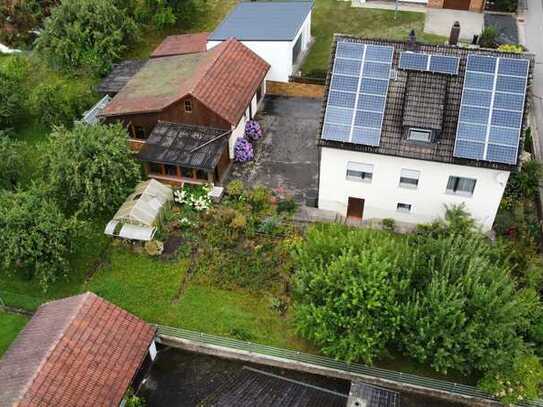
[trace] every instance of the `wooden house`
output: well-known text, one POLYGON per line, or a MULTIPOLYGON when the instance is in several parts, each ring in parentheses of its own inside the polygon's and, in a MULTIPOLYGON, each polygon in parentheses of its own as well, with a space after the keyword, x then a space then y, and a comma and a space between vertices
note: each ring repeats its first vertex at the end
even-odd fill
MULTIPOLYGON (((227 141, 227 154, 220 156, 217 165, 221 164, 221 168, 206 169, 205 179, 213 178, 214 182, 221 178, 225 167, 228 167, 233 156, 233 147, 237 138, 243 136, 246 122, 254 116, 265 93, 265 79, 270 67, 266 62, 249 49, 235 39, 231 39, 208 51, 151 58, 126 84, 116 95, 111 102, 101 113, 106 122, 120 121, 129 129, 131 147, 138 152, 149 140, 159 122, 170 123, 170 130, 172 125, 184 125, 214 129, 207 131, 197 131, 198 135, 186 136, 185 141, 191 142, 189 151, 197 147, 193 141, 205 134, 213 134, 217 139, 209 143, 222 143, 225 136, 227 141), (222 137, 216 137, 218 132, 223 133, 222 137)), ((182 162, 167 162, 151 161, 151 156, 146 154, 138 156, 147 163, 145 166, 150 177, 168 176, 168 182, 203 182, 185 174, 195 174, 195 171, 174 171, 158 174, 152 169, 165 164, 188 169, 191 161, 185 158, 182 162)), ((161 142, 163 147, 170 141, 166 139, 161 142)), ((187 129, 181 127, 181 132, 187 133, 187 129)), ((178 137, 176 142, 180 143, 183 137, 178 137)), ((152 142, 156 145, 158 135, 152 142)), ((191 167, 196 171, 203 168, 191 167)))

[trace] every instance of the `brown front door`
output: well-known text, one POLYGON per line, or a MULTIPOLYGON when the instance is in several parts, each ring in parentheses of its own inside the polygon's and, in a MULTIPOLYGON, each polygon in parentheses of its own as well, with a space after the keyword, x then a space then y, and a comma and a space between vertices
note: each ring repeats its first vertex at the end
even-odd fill
POLYGON ((469 10, 470 8, 470 1, 472 0, 444 0, 443 7, 443 8, 447 9, 464 10, 469 10))
POLYGON ((348 200, 347 217, 350 218, 363 219, 364 199, 349 197, 348 200))

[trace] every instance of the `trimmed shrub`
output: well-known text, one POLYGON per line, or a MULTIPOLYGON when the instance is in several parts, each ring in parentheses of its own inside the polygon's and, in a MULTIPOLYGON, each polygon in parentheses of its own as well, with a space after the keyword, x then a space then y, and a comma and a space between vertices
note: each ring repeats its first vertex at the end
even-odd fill
POLYGON ((245 188, 245 187, 244 183, 240 180, 233 180, 227 185, 226 190, 227 194, 233 197, 238 198, 242 196, 244 192, 245 188))

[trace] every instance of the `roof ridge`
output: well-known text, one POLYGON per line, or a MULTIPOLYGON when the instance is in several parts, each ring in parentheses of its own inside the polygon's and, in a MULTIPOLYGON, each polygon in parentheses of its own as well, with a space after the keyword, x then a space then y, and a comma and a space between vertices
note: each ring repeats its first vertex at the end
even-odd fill
MULTIPOLYGON (((53 352, 64 337, 65 337, 67 329, 72 323, 80 312, 87 299, 91 296, 98 297, 90 291, 75 296, 80 300, 75 303, 76 307, 72 315, 67 320, 60 335, 52 343, 47 350, 43 359, 41 360, 32 377, 25 386, 17 403, 18 404, 23 401, 27 393, 32 387, 41 370, 48 360, 53 352)), ((70 299, 68 298, 50 301, 43 304, 39 307, 38 311, 47 305, 70 299)))

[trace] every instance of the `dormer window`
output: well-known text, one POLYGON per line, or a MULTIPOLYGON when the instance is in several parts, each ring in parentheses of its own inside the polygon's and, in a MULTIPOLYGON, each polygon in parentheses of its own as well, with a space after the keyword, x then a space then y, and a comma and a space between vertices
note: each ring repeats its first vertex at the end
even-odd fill
POLYGON ((431 142, 432 140, 432 131, 430 130, 422 129, 410 128, 408 131, 408 140, 412 141, 425 142, 431 142))
POLYGON ((190 113, 192 112, 192 102, 189 100, 185 100, 184 103, 185 112, 190 113))

